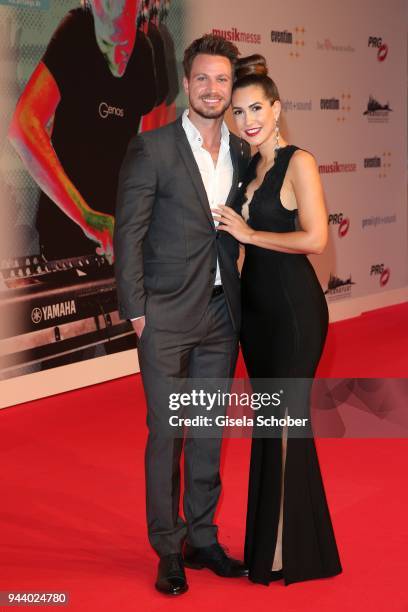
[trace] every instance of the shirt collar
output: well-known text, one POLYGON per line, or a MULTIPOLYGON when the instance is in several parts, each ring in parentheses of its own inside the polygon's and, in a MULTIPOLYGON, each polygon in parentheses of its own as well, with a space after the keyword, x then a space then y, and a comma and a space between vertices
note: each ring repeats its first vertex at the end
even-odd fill
MULTIPOLYGON (((194 124, 191 121, 188 116, 189 110, 185 109, 182 115, 182 126, 186 134, 189 143, 193 151, 202 148, 203 140, 201 134, 194 124)), ((230 132, 224 120, 221 126, 221 147, 225 150, 229 150, 230 132)))

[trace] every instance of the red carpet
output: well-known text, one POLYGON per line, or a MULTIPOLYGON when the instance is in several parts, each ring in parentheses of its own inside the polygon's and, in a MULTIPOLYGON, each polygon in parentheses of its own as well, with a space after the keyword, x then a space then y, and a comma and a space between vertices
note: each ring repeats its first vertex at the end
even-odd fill
MULTIPOLYGON (((191 591, 173 601, 155 592, 153 585, 157 561, 147 542, 145 529, 143 460, 145 410, 139 376, 133 376, 97 386, 1 411, 1 441, 2 491, 0 511, 0 590, 70 592, 69 610, 126 612, 175 609, 213 612, 221 610, 341 611, 407 612, 406 557, 408 531, 406 518, 408 449, 406 440, 318 440, 318 449, 344 571, 337 578, 301 583, 286 587, 276 582, 268 588, 252 584, 244 579, 232 580, 221 579, 207 571, 187 571, 191 591)), ((407 376, 408 304, 381 310, 331 326, 326 351, 319 370, 320 376, 407 376)), ((224 494, 219 509, 220 540, 237 556, 242 556, 248 465, 249 440, 226 440, 223 453, 224 494)))

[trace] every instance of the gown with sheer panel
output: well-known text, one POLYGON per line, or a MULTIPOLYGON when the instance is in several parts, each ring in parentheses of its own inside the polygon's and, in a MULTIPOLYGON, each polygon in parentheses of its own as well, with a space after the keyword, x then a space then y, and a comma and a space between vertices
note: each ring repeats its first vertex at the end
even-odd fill
MULTIPOLYGON (((282 569, 285 584, 336 575, 342 571, 321 475, 313 434, 308 437, 291 437, 283 428, 277 438, 254 437, 252 441, 245 546, 245 561, 249 568, 249 579, 258 583, 269 584, 272 570, 282 569)), ((244 263, 241 276, 242 286, 242 316, 241 347, 250 379, 256 383, 257 379, 296 379, 312 379, 322 353, 328 326, 328 312, 325 298, 313 268, 306 255, 283 253, 246 244, 244 263)), ((288 166, 297 147, 289 145, 278 150, 276 160, 248 204, 246 197, 246 187, 255 177, 259 154, 252 159, 234 208, 248 218, 249 225, 255 230, 277 232, 296 232, 297 211, 289 211, 281 202, 280 193, 288 166)))

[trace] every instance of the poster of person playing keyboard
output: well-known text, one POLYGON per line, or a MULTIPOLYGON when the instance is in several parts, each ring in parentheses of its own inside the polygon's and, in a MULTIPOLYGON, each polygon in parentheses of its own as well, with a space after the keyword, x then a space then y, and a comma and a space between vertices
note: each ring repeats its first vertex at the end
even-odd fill
POLYGON ((70 8, 51 37, 39 62, 22 90, 11 119, 8 137, 24 166, 40 190, 33 217, 38 237, 38 255, 27 260, 11 262, 8 267, 22 264, 22 272, 12 268, 8 288, 22 292, 30 276, 28 292, 31 296, 16 323, 21 349, 11 360, 0 365, 14 377, 25 364, 36 364, 42 370, 108 353, 118 352, 136 346, 132 327, 117 318, 113 274, 114 256, 112 242, 118 174, 130 138, 139 131, 157 127, 175 118, 175 100, 178 90, 175 52, 166 22, 170 9, 168 0, 84 0, 72 8, 73 2, 64 3, 70 8), (22 336, 35 331, 37 337, 29 343, 22 342, 22 336), (41 298, 38 302, 34 286, 41 286, 41 298))

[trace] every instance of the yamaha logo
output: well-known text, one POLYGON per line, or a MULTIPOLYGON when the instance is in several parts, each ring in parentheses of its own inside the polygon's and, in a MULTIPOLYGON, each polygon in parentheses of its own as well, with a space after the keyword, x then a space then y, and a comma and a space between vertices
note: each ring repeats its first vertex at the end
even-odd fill
POLYGON ((105 102, 101 102, 99 105, 99 114, 101 118, 106 119, 110 116, 114 116, 116 117, 123 118, 124 116, 124 109, 122 108, 117 107, 109 105, 105 102))
POLYGON ((32 321, 36 324, 40 323, 42 319, 42 312, 40 308, 34 308, 31 313, 31 317, 32 321))
POLYGON ((46 321, 58 318, 69 316, 77 313, 76 307, 75 300, 70 300, 68 301, 62 302, 55 304, 44 306, 40 308, 37 307, 32 310, 31 315, 31 319, 35 324, 39 324, 42 320, 46 321))

